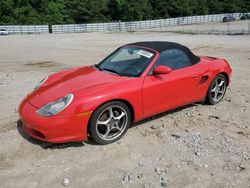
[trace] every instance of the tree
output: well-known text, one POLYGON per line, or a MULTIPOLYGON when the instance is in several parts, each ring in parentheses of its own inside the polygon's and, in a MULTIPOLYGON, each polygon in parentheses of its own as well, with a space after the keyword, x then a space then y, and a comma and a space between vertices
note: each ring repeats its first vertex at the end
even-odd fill
POLYGON ((250 12, 250 0, 169 0, 136 0, 138 1, 130 0, 42 0, 0 0, 0 24, 52 24, 75 23, 105 22, 110 21, 130 21, 139 20, 154 19, 195 15, 235 12, 250 12))

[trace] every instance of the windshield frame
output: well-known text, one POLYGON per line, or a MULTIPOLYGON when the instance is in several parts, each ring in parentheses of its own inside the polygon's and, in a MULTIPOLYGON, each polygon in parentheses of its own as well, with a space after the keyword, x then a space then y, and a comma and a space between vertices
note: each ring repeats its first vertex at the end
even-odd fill
POLYGON ((110 74, 114 74, 118 76, 127 77, 135 78, 144 76, 147 71, 148 73, 149 67, 151 67, 153 62, 154 65, 154 63, 158 57, 159 56, 159 52, 150 48, 145 47, 141 46, 131 45, 125 45, 118 48, 106 57, 99 63, 94 65, 94 67, 98 69, 100 71, 104 71, 106 70, 102 70, 100 67, 104 62, 119 51, 123 48, 136 48, 140 50, 145 50, 153 54, 153 56, 149 59, 151 59, 139 75, 131 76, 133 75, 125 75, 117 74, 110 72, 107 70, 110 74))

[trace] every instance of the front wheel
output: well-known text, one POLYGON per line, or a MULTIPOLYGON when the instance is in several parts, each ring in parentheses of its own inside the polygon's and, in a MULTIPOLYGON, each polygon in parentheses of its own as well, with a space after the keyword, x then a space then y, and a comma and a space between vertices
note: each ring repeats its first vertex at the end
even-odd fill
POLYGON ((224 96, 226 92, 227 86, 228 85, 226 77, 222 74, 219 74, 213 79, 209 87, 207 94, 207 103, 210 104, 216 104, 220 102, 224 96))
POLYGON ((101 144, 109 144, 118 140, 125 134, 128 128, 131 123, 131 114, 129 108, 124 103, 117 101, 113 101, 115 102, 110 102, 103 105, 98 108, 93 114, 90 120, 89 127, 89 133, 93 140, 98 143, 101 144))

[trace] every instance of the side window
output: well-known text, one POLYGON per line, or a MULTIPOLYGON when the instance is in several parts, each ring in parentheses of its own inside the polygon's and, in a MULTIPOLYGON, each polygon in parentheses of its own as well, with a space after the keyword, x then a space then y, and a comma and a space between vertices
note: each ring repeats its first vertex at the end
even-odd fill
POLYGON ((190 61, 188 57, 182 50, 176 49, 168 49, 170 50, 163 51, 160 55, 160 56, 157 61, 155 65, 155 67, 161 65, 169 66, 172 70, 174 70, 179 69, 184 67, 189 66, 191 65, 190 61))

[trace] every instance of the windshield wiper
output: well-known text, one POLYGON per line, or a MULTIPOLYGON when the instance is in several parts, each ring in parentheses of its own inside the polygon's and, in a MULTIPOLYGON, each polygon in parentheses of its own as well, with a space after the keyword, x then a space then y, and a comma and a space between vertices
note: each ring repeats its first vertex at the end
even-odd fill
POLYGON ((103 70, 114 73, 120 76, 122 75, 118 72, 112 69, 106 68, 102 68, 104 69, 100 69, 103 70))

